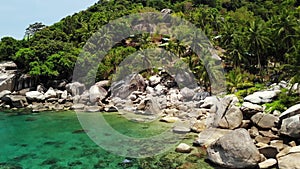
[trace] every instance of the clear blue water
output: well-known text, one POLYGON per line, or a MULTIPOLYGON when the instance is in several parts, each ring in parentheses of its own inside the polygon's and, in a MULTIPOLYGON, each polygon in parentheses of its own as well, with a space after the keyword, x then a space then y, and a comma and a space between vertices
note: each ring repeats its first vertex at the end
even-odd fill
MULTIPOLYGON (((209 168, 209 165, 204 162, 201 158, 196 158, 184 154, 176 153, 172 150, 161 155, 142 159, 128 159, 132 161, 129 165, 121 163, 127 158, 110 153, 101 148, 92 141, 82 129, 75 112, 46 112, 38 114, 24 115, 13 115, 8 113, 0 112, 0 168, 6 168, 14 166, 15 168, 34 169, 46 168, 53 169, 62 169, 66 168, 79 169, 108 168, 108 169, 121 168, 176 168, 188 162, 186 165, 190 166, 190 163, 197 164, 197 168, 209 168), (186 158, 193 159, 188 161, 186 158)), ((105 114, 106 121, 109 121, 113 128, 124 134, 130 135, 136 137, 141 137, 154 135, 170 128, 169 124, 156 122, 150 123, 134 123, 116 114, 105 114)))

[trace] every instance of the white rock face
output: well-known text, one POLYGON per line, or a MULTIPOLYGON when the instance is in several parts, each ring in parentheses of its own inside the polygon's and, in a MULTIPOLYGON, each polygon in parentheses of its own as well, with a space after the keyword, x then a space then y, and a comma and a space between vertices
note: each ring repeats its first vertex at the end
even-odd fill
POLYGON ((28 91, 30 92, 26 92, 26 94, 25 94, 27 99, 31 101, 41 101, 45 100, 45 95, 37 91, 28 91))
POLYGON ((57 94, 55 90, 51 87, 50 87, 45 94, 45 98, 47 99, 52 98, 56 98, 57 96, 57 94))
POLYGON ((255 104, 267 103, 272 101, 273 98, 277 96, 277 94, 281 91, 258 91, 260 92, 256 92, 244 98, 244 100, 255 104))

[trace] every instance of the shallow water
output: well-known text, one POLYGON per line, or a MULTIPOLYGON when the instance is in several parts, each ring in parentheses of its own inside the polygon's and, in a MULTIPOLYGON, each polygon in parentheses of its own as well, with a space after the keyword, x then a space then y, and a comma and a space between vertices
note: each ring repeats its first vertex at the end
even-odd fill
MULTIPOLYGON (((24 115, 17 115, 13 116, 7 113, 0 112, 0 141, 1 145, 0 154, 0 168, 4 166, 18 166, 25 169, 38 169, 43 168, 60 169, 64 168, 81 169, 106 168, 112 169, 117 168, 174 168, 184 163, 180 158, 185 159, 184 155, 177 153, 173 150, 160 156, 142 159, 133 159, 127 158, 132 162, 129 164, 122 163, 126 158, 109 152, 96 145, 87 135, 81 126, 78 120, 75 112, 46 112, 38 114, 24 115)), ((147 123, 134 123, 119 115, 111 113, 103 115, 114 129, 125 135, 133 137, 149 137, 170 129, 170 124, 166 124, 157 122, 147 123)), ((206 163, 193 160, 199 164, 205 168, 209 167, 206 163)))

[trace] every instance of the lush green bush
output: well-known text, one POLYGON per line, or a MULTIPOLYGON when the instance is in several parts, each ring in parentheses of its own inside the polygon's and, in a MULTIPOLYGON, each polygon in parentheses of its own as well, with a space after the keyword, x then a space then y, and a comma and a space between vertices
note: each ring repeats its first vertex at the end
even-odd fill
POLYGON ((282 90, 277 99, 270 103, 267 103, 265 104, 266 108, 266 112, 273 112, 275 110, 284 111, 288 108, 298 103, 300 103, 300 99, 299 94, 295 93, 291 93, 286 89, 282 89, 282 90))

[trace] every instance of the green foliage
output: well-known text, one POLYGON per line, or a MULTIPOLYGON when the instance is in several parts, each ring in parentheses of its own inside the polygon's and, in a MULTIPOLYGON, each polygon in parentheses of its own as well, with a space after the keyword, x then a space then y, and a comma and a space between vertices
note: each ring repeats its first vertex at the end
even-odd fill
POLYGON ((0 42, 0 58, 1 62, 3 60, 8 60, 12 59, 12 58, 19 49, 21 45, 22 41, 18 41, 15 39, 11 37, 3 37, 0 42))
POLYGON ((251 94, 257 91, 263 90, 265 87, 263 84, 258 84, 258 83, 256 84, 252 87, 244 89, 237 90, 234 94, 238 97, 240 101, 243 101, 243 98, 246 97, 246 96, 251 94))
POLYGON ((239 89, 243 89, 251 87, 255 86, 254 85, 252 81, 253 81, 254 77, 249 73, 240 69, 241 68, 236 68, 238 69, 231 70, 226 76, 226 82, 228 90, 231 93, 233 93, 239 90, 239 89))
MULTIPOLYGON (((200 28, 210 40, 212 44, 225 50, 223 60, 226 64, 225 69, 230 70, 227 76, 228 91, 232 93, 236 91, 243 95, 252 91, 254 75, 261 79, 266 78, 270 72, 280 71, 281 79, 290 80, 294 83, 300 81, 300 37, 299 4, 297 0, 281 1, 274 1, 270 0, 262 1, 236 0, 170 0, 166 1, 156 0, 116 0, 112 1, 100 1, 86 10, 67 17, 51 26, 46 26, 39 22, 29 25, 26 31, 25 39, 19 41, 9 37, 2 38, 0 44, 0 60, 14 60, 24 72, 37 76, 69 79, 78 55, 88 39, 104 25, 117 18, 134 13, 143 12, 158 12, 165 7, 174 10, 172 15, 184 18, 200 28)), ((188 45, 178 41, 178 37, 171 37, 167 45, 163 47, 156 44, 161 43, 161 38, 169 35, 154 35, 145 34, 126 39, 114 47, 105 57, 96 70, 90 70, 97 73, 97 79, 108 79, 118 69, 118 65, 127 56, 141 49, 160 47, 172 52, 186 62, 201 85, 207 86, 211 84, 206 70, 211 64, 209 60, 201 60, 193 53, 186 53, 188 45)), ((104 45, 108 43, 111 36, 108 32, 97 42, 104 45)), ((183 36, 188 29, 175 30, 183 36)), ((93 62, 97 55, 87 55, 92 58, 84 58, 93 62)), ((82 59, 79 63, 86 64, 82 59)), ((86 77, 91 79, 96 77, 86 77)))
POLYGON ((267 103, 265 104, 266 108, 266 112, 271 112, 275 110, 278 110, 282 112, 286 110, 288 108, 300 102, 300 99, 299 94, 294 93, 290 93, 287 89, 282 89, 282 90, 277 99, 274 101, 270 103, 267 103))

